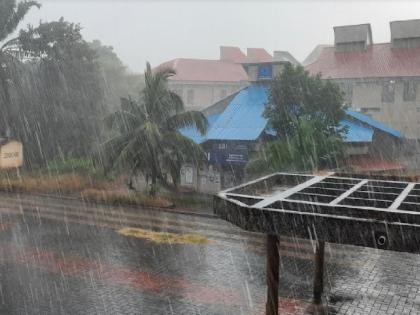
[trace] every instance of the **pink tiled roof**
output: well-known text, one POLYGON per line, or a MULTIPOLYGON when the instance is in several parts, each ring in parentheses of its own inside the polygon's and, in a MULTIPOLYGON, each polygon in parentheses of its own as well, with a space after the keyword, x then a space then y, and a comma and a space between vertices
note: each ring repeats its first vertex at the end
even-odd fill
POLYGON ((164 63, 158 66, 158 68, 168 67, 173 69, 178 73, 174 76, 170 80, 189 81, 211 81, 230 82, 247 81, 248 77, 242 65, 231 62, 217 60, 189 59, 179 58, 164 63))
POLYGON ((324 78, 357 78, 380 77, 411 76, 420 76, 420 48, 411 48, 407 49, 399 48, 392 48, 391 44, 386 43, 384 44, 375 44, 371 46, 365 51, 341 52, 336 52, 334 47, 327 47, 323 48, 316 61, 306 66, 306 69, 313 74, 321 73, 324 78))
POLYGON ((247 62, 268 62, 272 61, 273 58, 265 49, 261 48, 248 48, 247 51, 247 62))
POLYGON ((231 61, 237 63, 241 63, 246 61, 246 56, 241 50, 239 47, 227 46, 220 46, 220 60, 229 61, 231 61))
POLYGON ((357 171, 374 171, 395 170, 402 170, 403 168, 402 164, 397 161, 392 161, 380 159, 376 159, 369 157, 358 157, 360 158, 355 158, 347 160, 346 164, 352 168, 357 171))

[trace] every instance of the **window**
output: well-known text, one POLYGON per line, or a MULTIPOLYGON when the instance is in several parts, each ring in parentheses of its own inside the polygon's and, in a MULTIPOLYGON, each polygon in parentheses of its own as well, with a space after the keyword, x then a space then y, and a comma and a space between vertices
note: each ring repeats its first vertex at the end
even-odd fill
POLYGON ((391 103, 395 102, 394 101, 395 91, 395 81, 390 81, 385 83, 384 82, 382 89, 382 102, 391 103))
POLYGON ((219 142, 218 147, 219 150, 223 150, 227 149, 227 144, 225 143, 220 143, 219 142))
POLYGON ((192 105, 194 102, 194 90, 191 89, 187 91, 187 103, 188 105, 192 105))
POLYGON ((404 101, 415 101, 416 99, 416 92, 417 82, 411 81, 404 81, 404 85, 403 98, 404 101))

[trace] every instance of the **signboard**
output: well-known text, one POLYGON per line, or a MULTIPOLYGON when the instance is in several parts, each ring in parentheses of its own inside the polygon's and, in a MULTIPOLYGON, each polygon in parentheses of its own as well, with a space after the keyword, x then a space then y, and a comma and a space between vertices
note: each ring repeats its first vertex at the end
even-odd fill
POLYGON ((0 168, 4 169, 11 168, 15 168, 19 167, 23 165, 23 148, 22 143, 13 140, 1 145, 0 150, 0 168))
POLYGON ((249 156, 248 149, 246 145, 221 143, 217 143, 219 144, 213 146, 212 150, 209 153, 210 158, 209 159, 210 162, 222 165, 229 164, 244 164, 248 162, 249 156))
POLYGON ((272 79, 272 65, 267 64, 263 64, 258 66, 258 79, 272 79))

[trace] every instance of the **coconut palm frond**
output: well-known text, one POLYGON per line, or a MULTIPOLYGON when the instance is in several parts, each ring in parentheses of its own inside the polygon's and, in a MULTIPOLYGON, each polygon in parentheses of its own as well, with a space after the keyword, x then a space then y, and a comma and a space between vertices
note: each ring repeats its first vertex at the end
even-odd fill
POLYGON ((36 1, 22 1, 17 4, 15 0, 2 0, 0 7, 0 41, 3 41, 15 31, 22 20, 32 7, 40 8, 41 4, 36 1))
POLYGON ((175 130, 186 127, 193 126, 202 134, 207 133, 208 123, 207 119, 203 113, 199 111, 188 111, 173 116, 168 119, 168 129, 175 130))
MULTIPOLYGON (((145 85, 140 98, 137 102, 130 99, 121 99, 121 110, 107 117, 106 121, 108 128, 116 130, 120 133, 120 137, 113 140, 116 144, 104 146, 104 150, 115 150, 110 156, 115 167, 125 166, 132 171, 138 171, 151 176, 152 186, 156 184, 157 178, 166 183, 165 174, 170 174, 175 185, 178 180, 180 169, 183 163, 188 162, 200 163, 205 159, 205 155, 201 147, 190 139, 182 135, 178 130, 183 127, 190 126, 195 126, 200 132, 205 133, 207 128, 207 118, 200 112, 185 112, 182 100, 177 94, 168 89, 168 79, 176 72, 170 69, 158 69, 153 71, 149 63, 147 63, 144 77, 145 85), (116 147, 119 150, 116 154, 116 147)), ((152 187, 150 191, 154 193, 156 189, 152 187)))

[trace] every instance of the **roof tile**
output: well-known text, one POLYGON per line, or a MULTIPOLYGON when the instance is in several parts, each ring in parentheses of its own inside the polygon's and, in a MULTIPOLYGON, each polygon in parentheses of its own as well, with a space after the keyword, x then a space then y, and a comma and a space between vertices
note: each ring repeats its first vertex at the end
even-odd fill
POLYGON ((231 82, 247 81, 248 77, 247 74, 242 65, 227 61, 213 60, 179 58, 163 63, 156 68, 171 68, 176 71, 176 75, 170 78, 171 80, 188 81, 231 82))
POLYGON ((407 49, 401 48, 393 48, 390 43, 378 44, 371 45, 366 51, 336 52, 335 47, 324 47, 316 60, 305 68, 312 74, 321 73, 323 77, 336 79, 341 78, 358 78, 381 77, 416 76, 420 76, 420 48, 411 48, 407 49))

